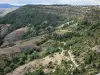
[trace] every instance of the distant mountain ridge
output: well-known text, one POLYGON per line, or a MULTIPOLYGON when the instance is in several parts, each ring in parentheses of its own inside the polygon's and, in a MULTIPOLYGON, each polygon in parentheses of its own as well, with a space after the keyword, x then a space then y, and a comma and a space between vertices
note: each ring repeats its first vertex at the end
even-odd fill
POLYGON ((16 5, 4 4, 0 4, 0 8, 9 8, 16 7, 20 7, 16 5))

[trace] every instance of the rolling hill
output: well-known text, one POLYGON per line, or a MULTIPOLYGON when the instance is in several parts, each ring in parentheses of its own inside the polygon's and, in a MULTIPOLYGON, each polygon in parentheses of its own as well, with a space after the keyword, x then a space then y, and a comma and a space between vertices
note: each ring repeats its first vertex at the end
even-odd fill
POLYGON ((5 75, 95 75, 99 73, 100 73, 100 21, 100 17, 98 17, 100 14, 100 7, 98 6, 82 6, 62 5, 25 5, 15 10, 0 18, 0 37, 2 36, 2 38, 0 38, 0 64, 0 74, 5 75))

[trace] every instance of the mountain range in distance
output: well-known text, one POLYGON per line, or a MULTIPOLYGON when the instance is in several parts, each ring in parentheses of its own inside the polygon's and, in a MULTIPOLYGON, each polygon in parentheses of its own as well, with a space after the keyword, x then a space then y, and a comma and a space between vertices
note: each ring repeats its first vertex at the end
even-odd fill
POLYGON ((6 4, 0 4, 0 17, 2 17, 6 15, 6 14, 15 10, 21 6, 16 5, 6 4))
POLYGON ((17 5, 5 4, 0 4, 0 8, 10 8, 17 7, 21 7, 17 5))
MULTIPOLYGON (((0 4, 0 8, 11 8, 24 6, 26 4, 21 5, 17 5, 9 4, 0 4)), ((57 4, 53 4, 53 6, 62 6, 62 4, 57 4)), ((63 4, 65 6, 69 6, 69 4, 63 4)), ((27 4, 30 5, 37 5, 37 4, 27 4)), ((39 4, 38 5, 42 5, 43 4, 39 4)), ((44 6, 45 6, 45 5, 44 4, 44 6)))

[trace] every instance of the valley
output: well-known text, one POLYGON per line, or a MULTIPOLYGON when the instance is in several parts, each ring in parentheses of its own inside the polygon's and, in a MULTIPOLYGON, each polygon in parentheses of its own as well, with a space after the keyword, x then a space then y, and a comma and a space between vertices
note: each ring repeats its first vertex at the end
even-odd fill
POLYGON ((1 18, 0 16, 0 75, 95 75, 100 73, 100 22, 100 17, 97 16, 100 16, 100 6, 87 6, 59 5, 26 5, 15 9, 17 8, 6 8, 10 11, 5 12, 1 18))

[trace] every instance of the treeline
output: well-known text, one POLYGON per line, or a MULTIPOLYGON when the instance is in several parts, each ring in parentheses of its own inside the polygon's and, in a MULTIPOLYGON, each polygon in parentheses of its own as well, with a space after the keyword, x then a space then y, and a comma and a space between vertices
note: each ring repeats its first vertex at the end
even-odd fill
POLYGON ((53 34, 49 37, 54 40, 64 41, 73 37, 75 36, 79 37, 77 36, 81 36, 79 33, 75 32, 68 32, 63 34, 51 33, 53 34))
POLYGON ((3 24, 12 24, 12 26, 10 30, 12 31, 18 28, 26 26, 29 24, 31 24, 35 26, 35 27, 39 27, 40 28, 39 26, 45 21, 49 22, 48 23, 48 25, 47 24, 44 26, 41 27, 46 28, 47 26, 56 26, 58 23, 59 25, 59 23, 61 20, 59 15, 52 13, 52 10, 54 9, 49 9, 45 11, 44 11, 46 8, 45 9, 39 6, 30 5, 26 5, 26 6, 21 7, 18 9, 12 12, 7 14, 7 15, 2 18, 1 17, 0 23, 3 24))
POLYGON ((18 54, 18 56, 14 57, 6 57, 6 58, 1 56, 0 59, 0 64, 1 62, 0 69, 0 75, 4 75, 12 71, 18 67, 33 60, 36 59, 40 58, 39 52, 40 50, 36 48, 31 48, 33 49, 29 49, 23 52, 18 54))
MULTIPOLYGON (((70 69, 71 62, 69 61, 62 61, 62 65, 60 66, 56 66, 55 72, 51 72, 48 74, 46 74, 47 75, 95 75, 99 73, 100 71, 100 53, 96 51, 91 50, 91 48, 96 47, 94 46, 100 45, 100 21, 99 23, 100 17, 99 18, 100 14, 96 14, 98 10, 99 12, 100 10, 98 9, 96 9, 92 8, 91 11, 85 14, 83 19, 81 20, 83 21, 79 21, 78 26, 78 27, 74 33, 74 34, 70 33, 71 34, 66 34, 62 35, 54 34, 52 36, 53 40, 62 41, 60 42, 64 41, 65 43, 66 49, 65 47, 66 51, 68 47, 71 47, 67 50, 71 49, 73 53, 75 56, 76 60, 79 64, 79 67, 75 69, 71 70, 73 69, 70 69), (76 33, 80 34, 77 37, 75 34, 76 33), (83 61, 78 61, 81 59, 83 61), (63 64, 63 69, 62 67, 63 64), (87 20, 86 18, 87 16, 87 20), (79 56, 79 60, 78 58, 79 56), (91 16, 92 15, 94 16, 91 16)), ((31 72, 24 74, 27 75, 32 75, 36 74, 36 75, 40 73, 43 75, 44 75, 43 69, 42 70, 40 69, 38 70, 34 71, 36 72, 29 73, 31 72)), ((56 49, 55 50, 51 49, 49 50, 48 48, 48 51, 55 51, 56 49)), ((49 53, 51 52, 46 52, 49 53)))

